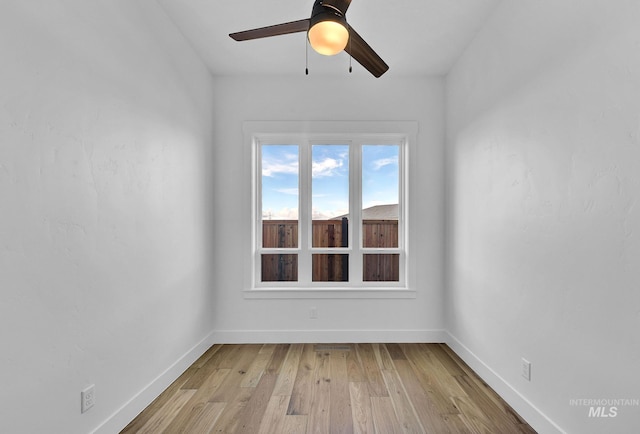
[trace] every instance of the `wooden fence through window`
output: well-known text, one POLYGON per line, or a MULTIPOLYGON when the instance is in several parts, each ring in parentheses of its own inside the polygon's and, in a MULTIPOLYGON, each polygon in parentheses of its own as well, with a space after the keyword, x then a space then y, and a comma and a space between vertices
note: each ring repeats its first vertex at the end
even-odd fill
MULTIPOLYGON (((312 280, 317 282, 340 281, 348 281, 348 271, 349 255, 337 252, 333 254, 312 254, 312 280)), ((340 220, 312 220, 312 246, 321 248, 348 247, 348 220, 344 218, 340 220)), ((298 248, 298 220, 263 220, 263 248, 298 248)), ((363 256, 363 281, 399 281, 399 254, 374 254, 369 253, 363 256)), ((298 261, 297 254, 263 254, 262 259, 262 281, 298 281, 298 261)), ((398 247, 398 220, 363 220, 363 246, 369 248, 398 247)))

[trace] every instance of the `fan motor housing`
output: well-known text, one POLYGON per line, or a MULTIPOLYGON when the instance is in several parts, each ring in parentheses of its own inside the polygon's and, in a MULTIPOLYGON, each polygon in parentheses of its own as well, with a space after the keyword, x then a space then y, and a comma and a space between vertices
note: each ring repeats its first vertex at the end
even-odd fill
POLYGON ((310 22, 309 28, 314 27, 312 26, 319 22, 328 20, 338 22, 346 28, 348 28, 347 22, 345 17, 343 13, 336 8, 332 6, 323 4, 323 0, 316 0, 313 7, 310 22))

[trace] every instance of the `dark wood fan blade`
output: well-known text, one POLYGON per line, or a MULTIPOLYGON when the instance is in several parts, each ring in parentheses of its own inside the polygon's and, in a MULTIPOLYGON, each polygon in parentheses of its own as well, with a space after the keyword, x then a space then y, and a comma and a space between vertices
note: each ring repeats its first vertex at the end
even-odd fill
POLYGON ((341 15, 345 15, 347 10, 350 6, 351 0, 323 0, 322 4, 327 5, 333 7, 338 10, 343 14, 341 15))
POLYGON ((387 71, 389 67, 380 57, 362 38, 351 26, 349 29, 349 35, 350 39, 346 46, 345 51, 349 54, 374 76, 379 77, 387 71))
POLYGON ((275 25, 244 31, 228 34, 231 38, 237 41, 243 41, 275 36, 300 32, 304 32, 308 31, 310 19, 305 19, 296 21, 275 25))

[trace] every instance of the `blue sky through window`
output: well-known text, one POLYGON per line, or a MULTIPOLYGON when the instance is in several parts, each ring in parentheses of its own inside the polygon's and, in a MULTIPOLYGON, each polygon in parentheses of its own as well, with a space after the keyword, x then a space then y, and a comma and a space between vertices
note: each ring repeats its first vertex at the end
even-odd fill
POLYGON ((262 155, 262 215, 265 220, 279 219, 290 220, 298 220, 299 160, 299 150, 297 145, 263 145, 261 149, 262 155))
MULTIPOLYGON (((264 219, 298 219, 299 150, 297 145, 262 145, 262 215, 264 219)), ((312 206, 314 219, 327 219, 349 213, 349 158, 348 145, 314 145, 312 149, 312 206)), ((364 145, 362 149, 362 179, 363 209, 377 205, 398 203, 399 171, 398 165, 399 145, 364 145)))
POLYGON ((398 204, 399 192, 399 145, 365 145, 362 149, 362 199, 363 209, 378 205, 398 204))
POLYGON ((349 213, 349 145, 313 145, 312 150, 312 219, 328 219, 349 213))

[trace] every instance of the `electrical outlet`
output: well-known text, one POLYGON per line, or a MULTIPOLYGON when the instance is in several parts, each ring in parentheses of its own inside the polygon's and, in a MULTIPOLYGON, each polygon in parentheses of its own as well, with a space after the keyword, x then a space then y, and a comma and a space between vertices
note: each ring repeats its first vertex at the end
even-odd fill
POLYGON ((318 317, 318 312, 316 307, 312 307, 310 310, 310 319, 317 319, 318 317))
POLYGON ((90 385, 90 386, 81 391, 81 413, 84 413, 88 410, 95 405, 95 385, 90 385))
POLYGON ((531 381, 531 363, 525 359, 523 357, 521 360, 521 373, 522 377, 526 379, 527 381, 531 381))

